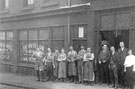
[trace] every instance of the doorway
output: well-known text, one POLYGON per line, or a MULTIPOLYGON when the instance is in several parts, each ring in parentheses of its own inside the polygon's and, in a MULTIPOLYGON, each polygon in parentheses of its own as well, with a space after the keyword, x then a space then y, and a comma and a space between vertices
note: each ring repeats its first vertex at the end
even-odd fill
POLYGON ((99 42, 100 44, 98 45, 101 45, 102 41, 105 41, 103 40, 107 41, 109 46, 114 46, 117 52, 118 48, 119 50, 119 45, 120 41, 123 41, 125 43, 125 47, 127 47, 128 49, 129 45, 129 30, 121 30, 117 31, 101 31, 99 32, 100 36, 98 36, 102 38, 99 38, 101 42, 99 42))
POLYGON ((87 41, 86 40, 76 39, 77 40, 73 40, 73 47, 76 52, 79 52, 81 49, 80 48, 82 44, 85 48, 86 50, 87 45, 87 41))

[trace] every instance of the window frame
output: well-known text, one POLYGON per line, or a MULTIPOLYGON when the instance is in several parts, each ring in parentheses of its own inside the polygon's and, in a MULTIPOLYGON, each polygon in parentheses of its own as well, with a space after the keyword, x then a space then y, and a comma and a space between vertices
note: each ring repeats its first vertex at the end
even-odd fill
MULTIPOLYGON (((4 49, 5 47, 4 55, 6 55, 5 58, 0 60, 2 62, 13 62, 13 42, 13 37, 12 38, 12 39, 7 39, 7 33, 10 32, 13 34, 13 32, 14 31, 8 30, 4 31, 6 30, 1 30, 0 32, 4 32, 5 34, 5 39, 0 39, 1 42, 4 42, 4 49), (12 52, 10 52, 7 51, 8 47, 11 49, 12 49, 11 51, 12 51, 12 52), (6 46, 10 43, 12 43, 11 48, 10 47, 10 46, 6 46), (10 59, 7 58, 8 56, 9 58, 10 59), (11 56, 11 57, 10 58, 10 56, 11 56)), ((11 35, 13 36, 15 36, 13 35, 11 35)), ((1 53, 0 52, 0 54, 1 54, 1 53)))

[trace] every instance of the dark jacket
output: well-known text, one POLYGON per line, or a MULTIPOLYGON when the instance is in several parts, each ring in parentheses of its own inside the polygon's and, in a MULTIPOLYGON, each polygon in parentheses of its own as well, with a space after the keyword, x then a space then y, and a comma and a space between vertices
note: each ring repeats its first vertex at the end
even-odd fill
POLYGON ((101 51, 99 54, 98 59, 98 61, 105 62, 103 61, 108 62, 109 62, 110 56, 110 51, 108 50, 105 52, 101 51))
POLYGON ((128 55, 128 49, 126 48, 124 48, 123 52, 120 48, 118 51, 118 52, 120 58, 119 63, 123 65, 125 61, 126 56, 128 55))
POLYGON ((119 62, 120 58, 118 52, 113 53, 115 54, 111 54, 110 61, 110 65, 117 65, 119 62))

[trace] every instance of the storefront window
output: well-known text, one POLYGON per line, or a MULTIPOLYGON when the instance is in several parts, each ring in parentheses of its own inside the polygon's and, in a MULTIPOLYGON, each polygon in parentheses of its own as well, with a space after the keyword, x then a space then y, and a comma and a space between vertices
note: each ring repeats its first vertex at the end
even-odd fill
POLYGON ((12 59, 13 55, 13 51, 12 53, 13 47, 13 32, 9 31, 0 31, 0 56, 1 56, 0 60, 3 61, 12 61, 13 57, 12 59))
POLYGON ((49 33, 49 31, 47 30, 27 30, 29 31, 24 30, 22 31, 20 31, 20 63, 26 63, 31 64, 32 62, 32 65, 35 61, 33 58, 33 53, 36 49, 38 47, 43 51, 45 51, 45 47, 46 49, 48 45, 49 33))

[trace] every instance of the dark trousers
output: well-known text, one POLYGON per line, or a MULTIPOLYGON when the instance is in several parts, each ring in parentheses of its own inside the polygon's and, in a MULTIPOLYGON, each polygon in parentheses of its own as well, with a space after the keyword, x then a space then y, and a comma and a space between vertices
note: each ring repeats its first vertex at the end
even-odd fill
POLYGON ((48 79, 51 79, 53 76, 53 66, 52 62, 47 62, 46 67, 46 75, 48 79))
POLYGON ((117 68, 118 68, 118 76, 119 80, 118 78, 118 84, 119 82, 120 86, 125 86, 124 83, 124 65, 120 64, 119 64, 117 68))
POLYGON ((44 72, 42 71, 36 70, 37 74, 38 81, 39 80, 43 80, 44 78, 44 72))
POLYGON ((77 60, 77 66, 78 76, 79 82, 82 82, 83 78, 83 60, 77 60))
POLYGON ((118 87, 118 74, 117 67, 114 63, 114 65, 108 65, 110 66, 109 70, 110 76, 110 81, 112 85, 113 83, 113 86, 118 87))
POLYGON ((108 63, 106 62, 104 63, 102 63, 99 65, 100 69, 99 67, 99 72, 100 82, 105 83, 107 83, 108 85, 109 81, 109 72, 108 63))

